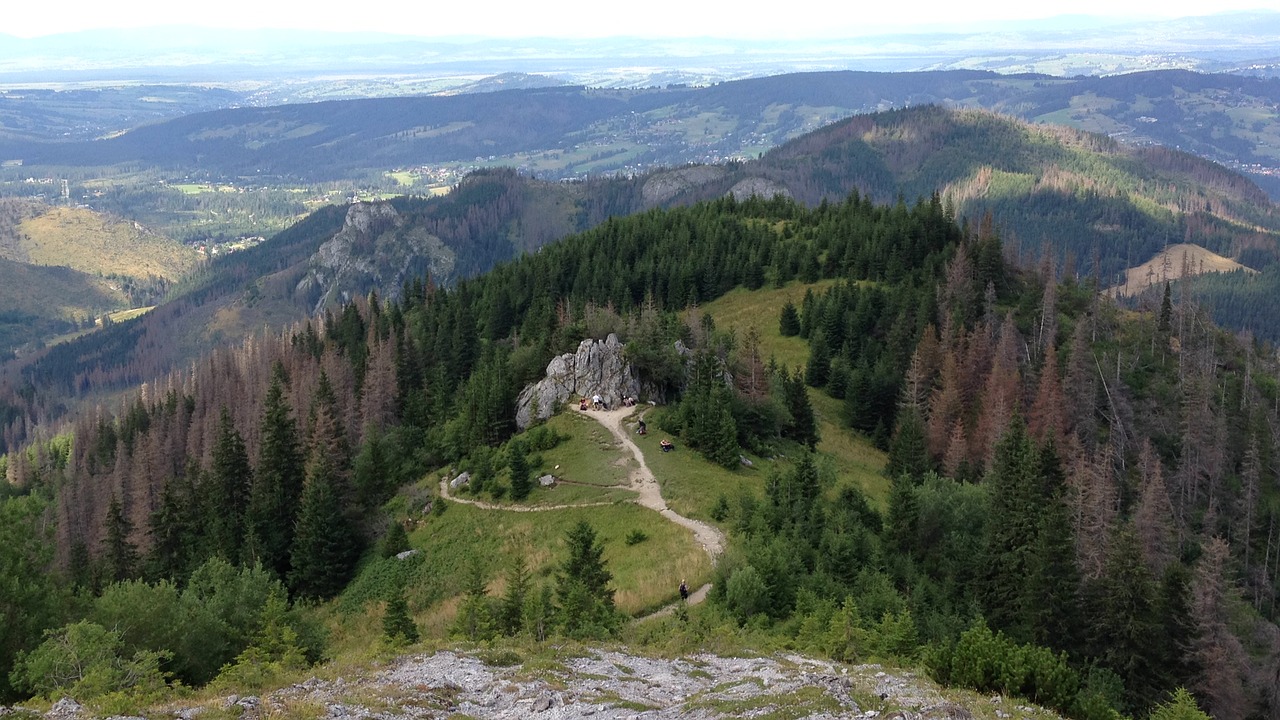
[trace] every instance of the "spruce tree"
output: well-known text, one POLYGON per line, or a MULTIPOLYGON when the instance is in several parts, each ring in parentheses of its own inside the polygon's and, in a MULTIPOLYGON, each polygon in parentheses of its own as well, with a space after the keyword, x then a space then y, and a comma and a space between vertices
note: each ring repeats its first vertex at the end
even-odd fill
POLYGON ((779 325, 780 334, 784 337, 793 337, 800 334, 800 319, 798 311, 794 304, 789 299, 781 310, 779 325))
POLYGON ((286 380, 283 367, 277 362, 265 400, 261 429, 261 445, 247 512, 247 523, 257 542, 259 559, 264 567, 274 570, 280 577, 287 577, 289 569, 289 556, 297 513, 305 477, 304 459, 296 422, 285 396, 286 380))
POLYGON ((133 527, 124 514, 118 497, 113 495, 108 507, 105 528, 105 543, 103 553, 103 576, 107 583, 121 582, 133 579, 137 576, 139 558, 137 549, 129 539, 133 527))
POLYGON ((781 372, 779 379, 783 387, 783 392, 786 408, 791 416, 791 421, 784 435, 813 449, 818 441, 817 424, 801 372, 797 369, 794 373, 781 372))
POLYGON ((346 501, 339 489, 332 459, 322 448, 315 448, 309 463, 307 481, 303 491, 290 558, 291 566, 288 576, 289 586, 296 595, 304 598, 327 599, 339 593, 351 576, 358 556, 358 533, 347 512, 346 501))
POLYGON ((925 425, 918 409, 912 405, 899 412, 897 428, 891 442, 884 474, 892 478, 904 475, 917 484, 930 469, 930 461, 925 434, 925 425))
POLYGON ((419 634, 416 626, 409 612, 407 603, 402 592, 396 592, 387 602, 383 620, 383 637, 388 643, 395 645, 416 643, 419 639, 419 634))
POLYGON ((508 463, 511 479, 511 490, 512 498, 517 501, 522 501, 527 498, 532 489, 532 480, 525 447, 522 441, 517 438, 510 441, 508 448, 508 463))
POLYGON ((210 470, 207 478, 208 490, 207 494, 210 550, 231 562, 239 562, 246 529, 245 518, 252 479, 251 470, 243 439, 235 428, 228 408, 222 406, 210 470))
POLYGON ((506 589, 501 599, 498 609, 498 626, 503 635, 513 636, 519 633, 524 626, 524 614, 531 587, 531 578, 525 557, 518 553, 509 566, 506 573, 506 589))
POLYGON ((494 625, 493 610, 487 591, 487 577, 484 567, 478 558, 472 557, 464 582, 464 596, 453 625, 453 634, 474 642, 492 639, 495 629, 494 625))
POLYGON ((614 605, 614 591, 609 587, 612 577, 603 560, 603 546, 598 542, 595 530, 584 519, 567 532, 568 555, 557 574, 556 594, 560 612, 560 619, 564 632, 571 637, 590 637, 613 633, 618 621, 614 605))
POLYGON ((988 619, 993 629, 1004 631, 1020 642, 1028 642, 1030 633, 1026 623, 1027 615, 1025 584, 1031 570, 1032 556, 1040 526, 1037 457, 1021 417, 1015 415, 996 446, 993 465, 985 480, 990 490, 990 507, 982 595, 988 619))

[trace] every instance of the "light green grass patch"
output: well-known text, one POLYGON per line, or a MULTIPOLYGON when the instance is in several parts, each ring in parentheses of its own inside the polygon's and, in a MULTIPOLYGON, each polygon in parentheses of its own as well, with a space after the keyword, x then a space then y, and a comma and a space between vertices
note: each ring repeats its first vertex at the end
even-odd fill
POLYGON ((602 424, 571 410, 566 410, 548 420, 546 425, 559 434, 569 436, 567 440, 542 453, 543 461, 539 472, 548 473, 571 482, 609 487, 626 484, 628 475, 636 465, 631 455, 602 424))
POLYGON ((873 445, 868 439, 845 427, 841 419, 841 401, 816 390, 809 389, 809 397, 819 424, 820 440, 817 447, 818 451, 832 457, 835 462, 837 482, 850 482, 861 490, 875 506, 882 510, 888 507, 889 481, 882 473, 888 457, 873 445))
POLYGON ((788 368, 803 367, 808 360, 809 350, 807 341, 798 337, 783 337, 778 329, 781 310, 789 299, 798 309, 807 290, 812 289, 816 295, 835 284, 836 280, 826 280, 812 284, 790 283, 782 288, 764 288, 753 291, 737 288, 702 307, 703 312, 711 315, 720 330, 735 329, 739 338, 745 337, 748 329, 754 328, 760 336, 762 356, 767 360, 771 356, 781 365, 788 368))
POLYGON ((679 438, 674 438, 676 450, 665 453, 660 448, 661 439, 668 436, 658 429, 660 414, 670 410, 661 407, 645 416, 650 429, 649 435, 633 437, 645 456, 646 462, 657 480, 667 505, 678 514, 714 523, 710 513, 722 495, 732 501, 744 490, 761 497, 770 462, 759 458, 751 458, 755 467, 748 468, 741 466, 731 471, 709 461, 696 451, 684 446, 679 438))
POLYGON ((555 567, 564 560, 566 532, 583 519, 591 524, 603 546, 607 568, 614 574, 615 602, 622 612, 634 615, 663 604, 675 596, 680 577, 687 577, 691 583, 704 582, 710 575, 710 562, 689 531, 662 518, 659 514, 631 503, 540 512, 515 512, 483 509, 452 502, 444 514, 432 517, 410 535, 412 547, 422 550, 427 559, 406 590, 412 607, 427 607, 458 594, 462 578, 473 560, 480 563, 490 578, 490 592, 496 594, 502 590, 501 574, 515 556, 524 554, 536 582, 554 582, 555 567), (638 528, 649 536, 645 541, 629 547, 624 541, 627 535, 638 528))

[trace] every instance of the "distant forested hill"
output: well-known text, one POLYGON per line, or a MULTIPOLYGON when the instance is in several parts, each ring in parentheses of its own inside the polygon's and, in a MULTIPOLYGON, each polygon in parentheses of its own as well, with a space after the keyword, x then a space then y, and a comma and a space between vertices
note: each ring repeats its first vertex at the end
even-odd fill
MULTIPOLYGON (((1060 77, 959 70, 911 73, 837 72, 803 73, 720 83, 709 87, 675 87, 620 90, 555 87, 443 96, 349 100, 198 113, 91 141, 51 142, 17 140, 0 143, 0 159, 21 159, 25 166, 70 168, 101 167, 129 163, 218 179, 263 178, 313 181, 360 177, 369 172, 429 163, 487 161, 491 156, 509 165, 528 163, 550 177, 568 177, 721 158, 749 157, 831 121, 851 115, 926 104, 992 110, 1023 119, 1103 133, 1132 144, 1163 144, 1241 169, 1261 172, 1280 166, 1280 80, 1171 70, 1102 77, 1060 77)), ((1256 175, 1271 188, 1269 174, 1256 175)))

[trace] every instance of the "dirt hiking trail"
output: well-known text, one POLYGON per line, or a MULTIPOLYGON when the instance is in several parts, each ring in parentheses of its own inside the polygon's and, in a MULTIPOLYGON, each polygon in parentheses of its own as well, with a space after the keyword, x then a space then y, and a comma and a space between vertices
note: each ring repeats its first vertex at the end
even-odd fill
MULTIPOLYGON (((635 502, 644 507, 652 509, 668 520, 689 529, 698 543, 713 562, 724 552, 725 534, 715 526, 680 515, 668 507, 661 494, 659 483, 645 461, 644 454, 631 438, 623 424, 624 420, 635 412, 637 408, 625 407, 609 410, 579 410, 575 407, 573 411, 602 423, 634 458, 637 464, 628 477, 628 484, 620 487, 638 493, 635 502)), ((452 495, 447 478, 440 483, 441 496, 451 501, 469 504, 483 509, 522 512, 537 512, 609 505, 614 502, 602 502, 528 507, 524 506, 502 505, 452 495)), ((688 605, 694 605, 704 601, 712 585, 707 584, 689 593, 688 605)), ((640 620, 673 614, 678 603, 664 607, 640 620)))

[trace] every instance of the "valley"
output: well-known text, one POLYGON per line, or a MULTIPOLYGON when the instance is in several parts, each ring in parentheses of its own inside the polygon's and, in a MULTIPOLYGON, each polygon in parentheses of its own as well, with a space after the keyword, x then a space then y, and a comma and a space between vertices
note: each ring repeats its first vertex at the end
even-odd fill
POLYGON ((0 513, 0 714, 44 718, 744 717, 951 720, 1256 720, 1280 713, 1280 305, 1280 221, 1270 171, 1280 165, 1280 81, 1266 58, 1274 13, 1244 13, 1195 23, 1100 24, 1090 42, 1129 42, 1125 53, 1068 43, 1079 20, 1061 20, 1059 35, 1015 23, 960 37, 919 33, 892 36, 920 68, 900 73, 813 67, 816 45, 777 40, 763 56, 699 65, 761 44, 670 39, 689 52, 666 67, 649 66, 643 40, 611 40, 618 62, 601 66, 600 41, 469 40, 399 76, 376 72, 436 50, 379 35, 277 34, 273 49, 254 48, 258 34, 179 31, 155 47, 143 32, 127 56, 75 38, 0 39, 0 513), (24 86, 31 49, 52 48, 85 64, 24 86), (1177 29, 1202 51, 1160 55, 1156 48, 1177 29), (487 56, 514 46, 531 50, 514 72, 487 56), (1084 63, 1115 74, 1039 74, 1084 63), (186 65, 173 59, 209 43, 222 48, 186 65), (339 53, 349 53, 348 74, 322 73, 339 53))

